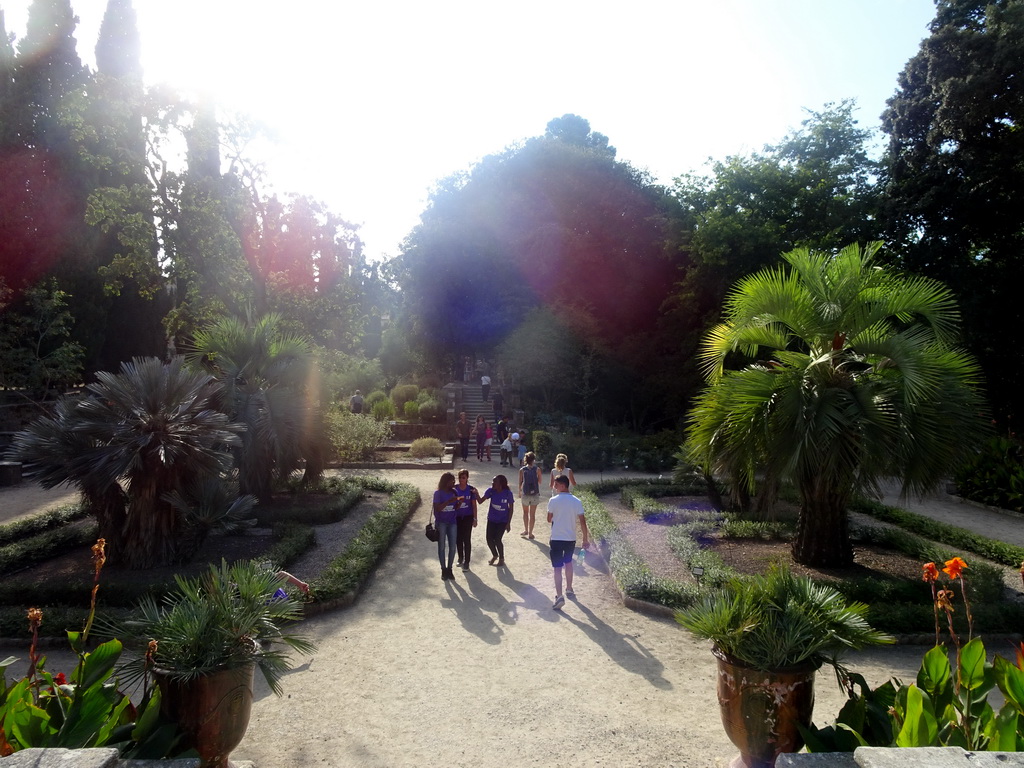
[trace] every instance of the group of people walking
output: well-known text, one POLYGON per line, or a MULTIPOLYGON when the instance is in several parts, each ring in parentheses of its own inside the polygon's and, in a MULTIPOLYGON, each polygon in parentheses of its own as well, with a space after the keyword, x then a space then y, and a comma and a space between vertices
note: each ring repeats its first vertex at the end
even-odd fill
POLYGON ((459 443, 455 450, 455 456, 463 461, 469 461, 470 447, 475 444, 475 454, 478 461, 492 461, 492 447, 497 444, 500 448, 500 460, 501 466, 517 467, 521 466, 527 450, 521 439, 520 432, 514 429, 508 417, 496 414, 493 427, 484 414, 478 415, 475 422, 469 422, 466 412, 461 412, 455 424, 455 433, 459 443))
MULTIPOLYGON (((447 471, 441 477, 433 498, 432 515, 439 535, 437 543, 442 581, 455 579, 453 567, 457 564, 464 572, 470 570, 473 528, 478 527, 479 507, 488 501, 485 539, 491 554, 490 566, 505 567, 504 533, 511 531, 515 508, 515 495, 505 474, 494 475, 489 488, 481 495, 469 482, 469 469, 461 469, 457 476, 447 471)), ((548 502, 547 519, 551 525, 550 552, 556 592, 553 608, 560 611, 566 598, 573 599, 573 557, 576 547, 577 519, 582 533, 582 549, 589 547, 589 535, 582 503, 569 490, 577 484, 564 454, 559 454, 551 471, 548 485, 552 495, 548 502), (566 590, 563 595, 563 570, 566 590)), ((534 539, 536 509, 540 501, 540 487, 543 475, 533 452, 526 452, 523 465, 518 472, 518 493, 523 512, 522 539, 534 539)))

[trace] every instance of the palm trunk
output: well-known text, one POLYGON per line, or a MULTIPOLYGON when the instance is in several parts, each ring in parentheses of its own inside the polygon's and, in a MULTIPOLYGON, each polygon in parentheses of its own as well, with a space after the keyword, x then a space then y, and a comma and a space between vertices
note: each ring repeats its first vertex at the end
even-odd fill
POLYGON ((792 556, 796 562, 806 565, 820 567, 843 567, 853 563, 853 549, 850 541, 847 511, 848 492, 840 493, 830 492, 817 488, 801 489, 802 502, 797 524, 797 531, 792 546, 792 556))
POLYGON ((131 479, 132 491, 122 536, 123 550, 122 562, 127 568, 140 569, 173 564, 177 556, 178 513, 172 506, 160 498, 161 493, 171 486, 159 472, 151 470, 131 479))

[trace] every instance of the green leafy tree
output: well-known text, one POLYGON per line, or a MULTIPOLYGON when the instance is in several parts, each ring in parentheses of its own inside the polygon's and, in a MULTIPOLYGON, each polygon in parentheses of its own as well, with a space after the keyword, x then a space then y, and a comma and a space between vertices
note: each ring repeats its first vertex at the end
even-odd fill
POLYGON ((622 386, 603 389, 600 409, 618 411, 608 415, 619 419, 631 400, 637 399, 639 371, 649 374, 662 358, 650 352, 662 301, 670 292, 679 267, 678 206, 647 174, 615 159, 606 137, 593 133, 584 119, 568 114, 549 123, 547 134, 486 158, 466 174, 445 179, 433 193, 420 225, 412 232, 403 247, 401 285, 407 301, 413 347, 421 348, 441 372, 462 356, 487 357, 534 311, 544 306, 607 358, 619 362, 622 386))
POLYGON ((1021 324, 1019 288, 1024 282, 1024 208, 1020 204, 1020 192, 1024 187, 1024 88, 1024 3, 1019 0, 938 0, 930 34, 899 76, 898 88, 882 118, 889 142, 886 164, 886 220, 903 268, 947 282, 955 290, 964 314, 965 339, 986 371, 996 418, 1020 428, 1019 392, 1024 384, 1024 362, 1012 343, 1007 345, 995 329, 1015 328, 1021 324))
POLYGON ((846 506, 855 491, 874 491, 882 477, 899 477, 906 493, 924 493, 943 479, 977 444, 986 427, 978 366, 969 355, 954 347, 959 318, 952 292, 937 282, 923 277, 904 277, 875 263, 880 242, 864 248, 851 244, 834 256, 801 248, 783 255, 787 267, 770 268, 741 280, 727 299, 724 322, 709 331, 699 358, 709 384, 690 413, 686 447, 689 456, 706 470, 734 475, 751 490, 760 472, 768 483, 791 480, 800 495, 800 515, 792 549, 795 560, 812 566, 841 566, 852 562, 846 506))
POLYGON ((168 499, 176 492, 184 492, 195 478, 206 475, 220 476, 230 468, 232 456, 223 449, 238 444, 239 425, 230 424, 227 416, 213 407, 212 401, 221 387, 206 373, 185 369, 183 358, 174 358, 167 364, 153 357, 122 364, 120 373, 100 372, 83 397, 69 397, 59 400, 53 416, 39 418, 16 436, 11 450, 16 459, 29 465, 39 483, 48 489, 67 482, 79 488, 99 524, 100 535, 106 539, 110 560, 132 568, 146 568, 174 563, 181 557, 180 542, 186 539, 184 517, 168 499))
MULTIPOLYGON (((237 454, 240 492, 264 501, 271 499, 274 476, 287 477, 305 457, 309 464, 322 466, 322 457, 328 441, 314 402, 321 393, 312 389, 314 360, 311 346, 307 338, 280 331, 280 316, 271 314, 248 320, 232 317, 222 318, 196 332, 189 358, 195 364, 208 367, 223 385, 217 401, 232 420, 246 425, 237 454)), ((318 471, 314 465, 306 473, 318 471)))
POLYGON ((68 308, 68 295, 58 287, 56 279, 43 282, 25 292, 19 304, 4 311, 0 306, 0 386, 6 389, 25 389, 30 398, 44 400, 52 387, 64 389, 81 381, 84 350, 81 345, 69 339, 74 320, 68 308))
POLYGON ((763 268, 779 263, 779 255, 795 248, 836 249, 850 242, 863 242, 877 238, 878 191, 874 182, 879 166, 867 155, 871 132, 858 126, 852 100, 823 106, 780 142, 748 156, 734 156, 712 164, 710 175, 687 175, 677 179, 673 192, 687 213, 689 259, 675 293, 665 307, 665 322, 678 346, 672 357, 679 362, 672 370, 676 390, 691 396, 701 381, 694 364, 702 333, 719 319, 725 295, 736 281, 763 268))

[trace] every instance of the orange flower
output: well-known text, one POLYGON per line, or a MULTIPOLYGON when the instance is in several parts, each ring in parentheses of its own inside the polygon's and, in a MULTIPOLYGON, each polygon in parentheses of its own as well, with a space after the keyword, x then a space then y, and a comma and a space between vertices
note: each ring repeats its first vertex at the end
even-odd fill
POLYGON ((38 608, 33 607, 28 610, 27 617, 30 624, 30 629, 34 629, 42 623, 43 615, 42 611, 38 608))
POLYGON ((940 572, 933 562, 928 562, 922 566, 923 575, 922 580, 926 582, 935 582, 939 577, 940 572))
POLYGON ((945 567, 941 570, 953 579, 960 578, 962 575, 962 571, 968 568, 968 566, 964 560, 959 557, 955 557, 945 562, 945 567))

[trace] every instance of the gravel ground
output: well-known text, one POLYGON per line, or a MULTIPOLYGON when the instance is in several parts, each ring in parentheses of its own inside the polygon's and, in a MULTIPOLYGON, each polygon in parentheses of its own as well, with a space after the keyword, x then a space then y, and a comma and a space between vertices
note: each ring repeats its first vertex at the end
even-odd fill
MULTIPOLYGON (((482 528, 474 532, 474 568, 451 582, 440 582, 436 548, 422 536, 429 508, 420 506, 352 608, 310 619, 304 628, 321 647, 284 678, 284 696, 276 698, 260 683, 248 734, 233 756, 254 761, 259 768, 313 766, 500 768, 507 766, 669 766, 703 768, 725 766, 735 753, 721 726, 715 696, 715 665, 707 643, 697 642, 670 620, 648 617, 625 609, 599 557, 588 557, 576 579, 577 602, 569 602, 561 614, 550 609, 553 591, 542 506, 534 542, 506 534, 508 569, 488 568, 482 528)), ((850 655, 848 663, 875 685, 892 675, 912 680, 924 649, 906 645, 850 655)), ((24 488, 0 490, 0 517, 48 507, 58 492, 30 493, 24 488)), ((822 672, 817 689, 816 716, 819 723, 833 719, 843 698, 829 672, 822 672)), ((387 479, 411 483, 429 500, 441 472, 425 470, 384 472, 387 479)), ((485 487, 496 467, 469 462, 472 484, 485 487)), ((311 557, 330 556, 342 542, 325 534, 311 557)), ((0 654, 24 655, 24 649, 0 648, 0 654)), ((598 478, 577 473, 580 483, 598 478)), ((989 535, 1001 535, 986 521, 989 535)), ((50 651, 55 669, 60 656, 50 651)))

